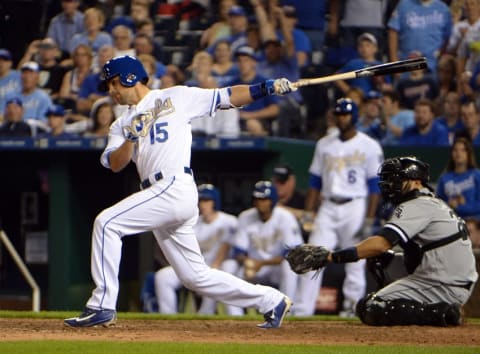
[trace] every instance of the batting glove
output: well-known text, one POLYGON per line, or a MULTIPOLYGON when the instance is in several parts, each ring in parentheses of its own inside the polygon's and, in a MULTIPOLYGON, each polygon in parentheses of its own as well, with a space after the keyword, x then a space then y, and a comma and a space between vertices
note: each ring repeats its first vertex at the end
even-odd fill
POLYGON ((280 78, 273 81, 274 93, 277 95, 284 95, 292 92, 297 90, 289 80, 285 78, 280 78))
POLYGON ((124 128, 123 126, 123 131, 125 139, 133 143, 139 142, 138 141, 139 137, 138 133, 134 130, 127 126, 125 126, 124 128))

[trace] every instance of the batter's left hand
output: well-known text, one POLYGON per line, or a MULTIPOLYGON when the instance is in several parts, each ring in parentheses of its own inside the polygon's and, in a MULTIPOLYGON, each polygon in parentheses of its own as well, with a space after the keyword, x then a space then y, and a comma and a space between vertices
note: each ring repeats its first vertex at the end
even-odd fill
POLYGON ((284 78, 282 78, 274 80, 273 85, 274 91, 276 95, 283 95, 296 91, 297 89, 288 79, 284 78))

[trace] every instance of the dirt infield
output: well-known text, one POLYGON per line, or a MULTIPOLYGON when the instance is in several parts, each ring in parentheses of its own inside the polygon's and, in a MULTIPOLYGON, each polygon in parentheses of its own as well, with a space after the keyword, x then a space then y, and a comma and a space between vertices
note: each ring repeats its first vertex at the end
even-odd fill
POLYGON ((96 328, 76 329, 63 326, 62 320, 50 319, 30 319, 0 318, 0 341, 51 340, 79 340, 157 342, 237 343, 306 344, 385 344, 435 345, 442 346, 449 345, 480 346, 480 323, 468 323, 460 327, 441 328, 429 327, 369 327, 355 321, 350 322, 338 321, 285 321, 283 327, 277 330, 264 330, 255 328, 256 322, 227 320, 126 320, 120 319, 116 326, 108 328, 96 328))

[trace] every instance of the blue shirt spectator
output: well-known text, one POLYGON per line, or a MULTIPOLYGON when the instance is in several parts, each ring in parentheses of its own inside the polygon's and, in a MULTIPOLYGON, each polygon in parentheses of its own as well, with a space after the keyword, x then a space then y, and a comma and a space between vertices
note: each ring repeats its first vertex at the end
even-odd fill
POLYGON ((52 38, 61 50, 66 53, 70 52, 70 41, 75 34, 80 33, 84 31, 84 14, 77 10, 81 2, 78 0, 62 0, 61 3, 63 11, 51 19, 47 32, 46 38, 52 38))
POLYGON ((427 58, 429 68, 432 73, 436 72, 437 57, 443 46, 445 46, 449 39, 453 24, 449 7, 442 0, 421 1, 423 0, 400 0, 388 23, 388 27, 391 33, 389 36, 390 58, 393 61, 400 59, 406 59, 409 53, 420 50, 427 58), (398 48, 397 52, 393 51, 398 48))
POLYGON ((415 111, 415 124, 405 129, 400 140, 400 144, 404 146, 449 146, 448 133, 447 129, 434 119, 434 106, 433 102, 427 99, 422 99, 416 102, 414 113, 415 111))
POLYGON ((8 50, 4 49, 0 49, 0 116, 4 113, 5 107, 7 97, 11 97, 20 92, 21 88, 20 72, 12 69, 12 58, 11 54, 8 50))
POLYGON ((74 35, 71 39, 69 48, 69 52, 72 53, 75 48, 80 44, 86 44, 90 46, 95 54, 102 47, 106 45, 113 46, 113 40, 110 34, 101 30, 105 23, 105 17, 102 11, 99 9, 93 7, 86 10, 84 14, 84 23, 85 31, 74 35))
POLYGON ((464 218, 474 217, 475 218, 480 218, 480 171, 476 166, 474 152, 471 142, 466 138, 457 138, 452 146, 446 170, 439 178, 437 185, 437 195, 451 206, 458 215, 464 218))

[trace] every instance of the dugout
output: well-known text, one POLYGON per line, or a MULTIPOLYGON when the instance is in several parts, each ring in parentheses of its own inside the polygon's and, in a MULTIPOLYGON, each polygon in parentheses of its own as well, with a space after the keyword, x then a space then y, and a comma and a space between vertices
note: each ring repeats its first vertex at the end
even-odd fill
MULTIPOLYGON (((93 287, 90 275, 90 240, 93 221, 97 213, 139 188, 136 170, 132 164, 119 174, 115 174, 99 165, 99 157, 105 145, 104 139, 80 139, 65 141, 25 139, 15 140, 0 140, 0 157, 3 167, 0 176, 0 218, 3 227, 39 284, 42 292, 42 310, 81 310, 93 287)), ((252 186, 257 180, 270 177, 272 167, 279 162, 287 163, 295 169, 299 189, 307 189, 308 171, 315 145, 315 141, 305 141, 282 138, 244 138, 235 139, 196 138, 192 147, 192 165, 197 183, 212 182, 221 190, 223 207, 228 212, 235 214, 250 206, 252 186)), ((120 311, 140 311, 139 297, 141 284, 147 271, 155 270, 152 252, 154 241, 152 236, 126 238, 120 273, 121 287, 118 307, 120 311)), ((30 309, 30 291, 7 252, 0 245, 0 308, 14 309, 19 308, 30 309)), ((449 148, 417 148, 413 151, 400 148, 386 148, 385 157, 413 154, 429 162, 432 168, 432 181, 436 180, 447 162, 449 148)), ((478 149, 475 156, 480 157, 478 149)))

